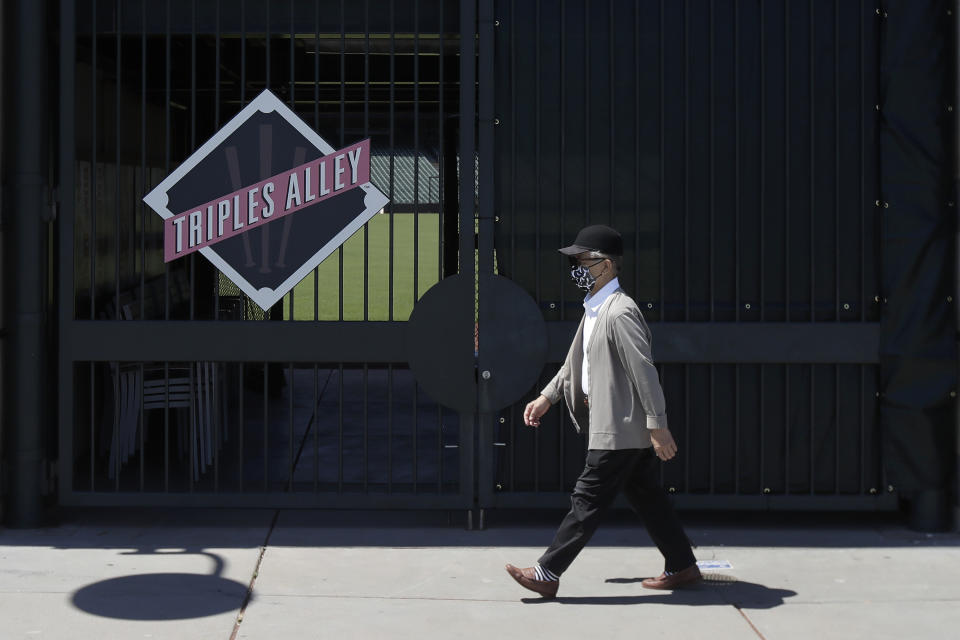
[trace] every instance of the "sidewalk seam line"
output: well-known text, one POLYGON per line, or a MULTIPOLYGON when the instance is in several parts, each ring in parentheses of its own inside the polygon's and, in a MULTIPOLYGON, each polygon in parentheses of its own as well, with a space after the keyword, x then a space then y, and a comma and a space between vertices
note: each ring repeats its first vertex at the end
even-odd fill
POLYGON ((734 604, 735 608, 746 621, 751 628, 757 635, 761 640, 766 640, 765 636, 760 632, 743 610, 738 606, 734 604))
POLYGON ((229 640, 236 640, 247 607, 251 599, 255 583, 267 548, 279 516, 280 511, 278 508, 275 512, 265 539, 260 551, 246 592, 232 630, 229 640))

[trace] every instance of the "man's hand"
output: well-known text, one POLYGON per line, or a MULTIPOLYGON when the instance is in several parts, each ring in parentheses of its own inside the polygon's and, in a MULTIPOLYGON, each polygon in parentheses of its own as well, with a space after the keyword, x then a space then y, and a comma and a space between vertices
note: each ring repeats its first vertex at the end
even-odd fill
POLYGON ((677 446, 668 428, 660 428, 658 429, 650 429, 649 431, 655 452, 658 458, 664 461, 667 461, 674 457, 678 451, 677 446))
POLYGON ((541 395, 539 397, 527 404, 524 413, 524 423, 528 426, 538 427, 540 424, 540 418, 548 411, 551 406, 550 402, 545 396, 541 395))

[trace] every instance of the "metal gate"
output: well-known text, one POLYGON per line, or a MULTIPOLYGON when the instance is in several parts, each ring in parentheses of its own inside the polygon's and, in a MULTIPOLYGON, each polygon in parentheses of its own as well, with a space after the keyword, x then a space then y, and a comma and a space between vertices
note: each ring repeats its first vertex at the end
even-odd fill
POLYGON ((59 294, 60 497, 63 504, 489 508, 560 506, 582 466, 584 444, 556 407, 537 431, 522 426, 522 401, 501 409, 489 393, 511 361, 501 339, 523 329, 498 321, 493 283, 511 280, 535 302, 545 324, 547 362, 538 385, 552 377, 580 318, 580 299, 556 250, 587 223, 612 223, 629 242, 622 282, 651 322, 672 427, 684 453, 662 471, 680 506, 703 508, 889 509, 897 503, 882 478, 877 432, 878 294, 875 244, 877 31, 873 9, 862 3, 816 0, 799 3, 460 0, 325 1, 210 0, 61 0, 59 294), (263 88, 269 88, 323 135, 342 144, 372 137, 374 181, 391 204, 266 315, 201 258, 163 264, 160 220, 142 204, 141 197, 263 88), (416 303, 435 283, 454 277, 475 283, 476 353, 449 372, 476 390, 478 409, 449 409, 429 396, 411 373, 411 343, 405 325, 416 303))
POLYGON ((389 2, 225 0, 65 0, 61 1, 60 164, 62 201, 59 242, 60 432, 60 497, 65 505, 199 505, 470 508, 473 504, 473 418, 442 406, 424 393, 409 370, 404 327, 416 300, 436 282, 458 270, 457 173, 461 45, 473 49, 473 37, 460 39, 460 6, 438 0, 389 2), (147 192, 264 88, 269 88, 329 141, 343 143, 372 138, 372 181, 390 197, 390 205, 266 314, 202 258, 163 263, 161 221, 140 200, 147 192))

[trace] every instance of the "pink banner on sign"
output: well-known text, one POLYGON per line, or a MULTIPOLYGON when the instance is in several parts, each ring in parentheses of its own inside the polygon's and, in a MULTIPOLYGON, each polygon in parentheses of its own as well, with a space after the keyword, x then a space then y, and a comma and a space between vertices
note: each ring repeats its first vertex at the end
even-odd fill
POLYGON ((317 159, 300 165, 175 215, 164 221, 164 259, 168 262, 248 231, 369 182, 370 178, 370 140, 366 139, 317 159))

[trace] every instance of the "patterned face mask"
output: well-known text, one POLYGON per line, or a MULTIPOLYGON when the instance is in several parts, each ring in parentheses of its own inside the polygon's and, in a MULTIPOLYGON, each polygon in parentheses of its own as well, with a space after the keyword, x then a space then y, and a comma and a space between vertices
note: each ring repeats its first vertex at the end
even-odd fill
POLYGON ((578 288, 588 292, 592 290, 596 282, 596 277, 591 274, 589 268, 603 261, 601 259, 588 266, 580 264, 571 268, 571 277, 578 288))

